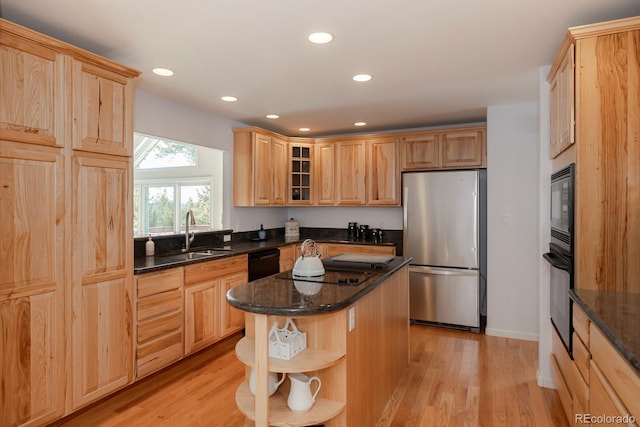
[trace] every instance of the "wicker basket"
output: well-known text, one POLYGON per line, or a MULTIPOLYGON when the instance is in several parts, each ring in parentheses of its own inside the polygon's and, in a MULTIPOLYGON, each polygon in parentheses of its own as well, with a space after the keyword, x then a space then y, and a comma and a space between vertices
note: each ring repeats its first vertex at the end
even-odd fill
POLYGON ((278 328, 278 322, 275 321, 269 333, 269 357, 286 360, 290 360, 291 359, 302 351, 307 347, 307 337, 306 333, 298 331, 297 327, 291 318, 287 318, 285 325, 282 329, 278 328))

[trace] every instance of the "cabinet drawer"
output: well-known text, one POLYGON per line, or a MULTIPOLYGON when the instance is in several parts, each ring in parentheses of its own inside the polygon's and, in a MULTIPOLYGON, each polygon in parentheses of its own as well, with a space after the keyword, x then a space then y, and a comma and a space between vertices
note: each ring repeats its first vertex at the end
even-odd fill
POLYGON ((557 361, 554 354, 551 354, 551 361, 553 378, 555 383, 560 400, 566 416, 568 420, 572 420, 572 399, 571 394, 567 385, 563 377, 557 361))
POLYGON ((573 413, 584 413, 582 412, 578 412, 579 409, 586 410, 586 408, 589 408, 589 386, 584 380, 580 374, 576 374, 573 379, 573 383, 569 384, 570 390, 572 394, 573 398, 572 405, 573 403, 573 413))
POLYGON ((185 285, 188 285, 213 279, 225 276, 240 271, 247 271, 248 269, 247 255, 233 257, 185 266, 185 285))
MULTIPOLYGON (((590 403, 589 412, 595 416, 606 415, 612 417, 624 417, 630 415, 630 411, 628 411, 618 397, 615 391, 609 383, 597 364, 592 359, 591 366, 590 403)), ((620 423, 619 425, 637 426, 637 424, 633 423, 626 424, 620 423)))
POLYGON ((183 278, 183 267, 164 270, 159 272, 145 274, 137 276, 137 297, 141 298, 175 289, 179 289, 182 284, 183 278))
POLYGON ((154 295, 144 298, 138 300, 137 305, 137 318, 139 322, 155 316, 174 311, 181 310, 183 305, 182 290, 178 289, 173 290, 154 295))
POLYGON ((162 368, 170 363, 178 360, 182 357, 183 351, 183 340, 182 331, 175 331, 156 340, 138 346, 137 351, 137 377, 139 378, 162 368))
POLYGON ((584 381, 589 385, 589 370, 590 360, 591 356, 588 349, 584 344, 579 336, 574 332, 573 337, 573 354, 575 363, 584 381))
POLYGON ((169 333, 178 330, 182 331, 183 321, 183 312, 181 310, 152 318, 138 323, 138 343, 144 343, 149 340, 169 333))
POLYGON ((628 410, 630 414, 640 420, 640 402, 638 395, 640 388, 640 378, 597 327, 592 327, 590 330, 591 352, 593 361, 597 366, 620 399, 622 403, 628 410))
POLYGON ((588 350, 590 343, 590 326, 591 322, 590 320, 578 305, 574 303, 573 306, 573 326, 575 333, 576 332, 588 350))

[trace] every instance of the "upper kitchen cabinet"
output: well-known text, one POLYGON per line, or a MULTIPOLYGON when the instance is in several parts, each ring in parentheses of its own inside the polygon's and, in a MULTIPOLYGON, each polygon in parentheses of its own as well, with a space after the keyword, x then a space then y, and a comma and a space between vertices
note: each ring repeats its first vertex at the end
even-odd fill
POLYGON ((65 81, 68 61, 63 54, 48 46, 54 40, 6 21, 0 21, 0 95, 2 106, 0 110, 0 139, 54 146, 63 146, 65 142, 64 136, 68 119, 67 110, 70 106, 70 91, 65 81))
POLYGON ((458 168, 481 167, 485 166, 485 153, 486 149, 485 132, 485 128, 471 128, 462 130, 450 130, 443 132, 440 139, 441 143, 442 167, 447 168, 458 168))
POLYGON ((335 142, 336 157, 335 160, 336 182, 336 197, 337 205, 366 205, 366 141, 363 139, 348 139, 346 140, 340 140, 335 142))
POLYGON ((439 136, 436 132, 425 132, 423 133, 416 133, 399 137, 399 141, 401 152, 401 168, 403 171, 416 170, 422 170, 438 168, 441 166, 439 136))
POLYGON ((314 146, 314 165, 315 169, 314 176, 314 182, 315 204, 320 205, 334 205, 336 201, 336 179, 335 175, 336 153, 336 148, 334 144, 330 142, 317 142, 314 146))
POLYGON ((440 169, 455 169, 486 168, 486 126, 472 126, 474 127, 451 128, 399 134, 398 139, 400 145, 401 171, 410 171, 440 169))
MULTIPOLYGON (((640 85, 640 19, 635 17, 596 24, 570 28, 567 33, 550 71, 548 81, 552 83, 559 73, 570 68, 567 62, 573 51, 575 74, 573 87, 575 102, 575 143, 553 160, 553 171, 559 170, 568 163, 575 162, 576 173, 575 180, 575 284, 577 288, 640 293, 640 281, 632 279, 640 275, 640 214, 640 193, 637 188, 640 177, 640 119, 640 103, 637 98, 640 85)), ((561 134, 564 126, 571 123, 570 115, 566 112, 551 115, 550 129, 559 129, 554 133, 561 134)), ((559 103, 565 110, 571 102, 559 103)))
POLYGON ((392 137, 371 139, 367 141, 367 204, 372 205, 399 205, 401 200, 400 191, 400 177, 398 156, 399 152, 398 145, 396 142, 396 137, 392 137))
POLYGON ((287 198, 287 176, 288 148, 286 139, 279 135, 256 128, 233 129, 234 135, 234 206, 260 206, 285 205, 287 198))
POLYGON ((575 142, 574 122, 575 110, 574 83, 574 48, 572 45, 565 53, 560 62, 553 76, 550 76, 550 158, 554 158, 569 147, 575 142))
POLYGON ((291 138, 288 145, 288 171, 289 177, 288 186, 287 203, 291 205, 311 205, 313 202, 313 174, 314 170, 313 157, 314 147, 312 141, 304 140, 297 138, 291 138))
POLYGON ((73 110, 74 118, 74 131, 73 148, 79 150, 126 156, 131 156, 133 147, 130 141, 133 130, 133 85, 129 78, 121 74, 90 63, 76 60, 73 65, 74 106, 73 110))

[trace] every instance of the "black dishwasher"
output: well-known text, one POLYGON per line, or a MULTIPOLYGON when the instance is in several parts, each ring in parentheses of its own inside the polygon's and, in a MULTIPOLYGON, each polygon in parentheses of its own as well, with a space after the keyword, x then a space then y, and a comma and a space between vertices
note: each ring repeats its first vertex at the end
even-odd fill
POLYGON ((248 280, 253 281, 279 272, 279 263, 280 251, 276 248, 249 253, 248 258, 248 280))

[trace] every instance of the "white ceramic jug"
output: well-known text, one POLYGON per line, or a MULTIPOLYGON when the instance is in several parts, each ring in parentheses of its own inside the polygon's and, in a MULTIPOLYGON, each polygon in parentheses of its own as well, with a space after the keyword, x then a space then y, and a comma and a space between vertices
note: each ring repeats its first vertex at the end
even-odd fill
POLYGON ((303 413, 309 410, 313 406, 316 397, 321 387, 321 381, 317 376, 309 377, 301 373, 288 374, 291 382, 291 387, 287 402, 289 408, 294 412, 299 413, 303 413), (314 380, 318 382, 316 391, 312 394, 311 391, 311 384, 314 380))
MULTIPOLYGON (((268 387, 268 392, 270 397, 276 392, 278 388, 284 381, 287 375, 283 373, 282 378, 278 381, 278 374, 274 372, 269 372, 268 387)), ((254 368, 251 368, 249 382, 249 388, 251 393, 255 396, 256 386, 255 372, 254 368)))

